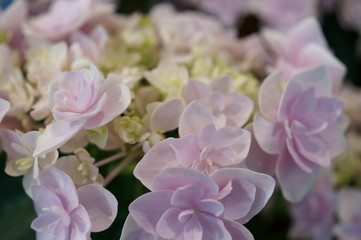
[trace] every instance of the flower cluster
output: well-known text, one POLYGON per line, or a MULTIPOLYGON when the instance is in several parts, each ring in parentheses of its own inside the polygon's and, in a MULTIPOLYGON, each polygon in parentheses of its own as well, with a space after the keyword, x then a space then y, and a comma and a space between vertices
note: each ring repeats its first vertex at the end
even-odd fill
MULTIPOLYGON (((118 200, 105 188, 124 168, 134 166, 133 174, 150 191, 140 196, 129 205, 129 214, 122 229, 120 240, 220 240, 253 239, 252 233, 243 225, 263 209, 272 195, 277 184, 290 207, 294 223, 290 233, 294 237, 331 237, 331 232, 343 239, 361 236, 359 221, 361 214, 357 205, 361 200, 359 189, 342 189, 338 198, 330 180, 333 169, 338 163, 332 160, 346 149, 345 130, 349 122, 343 110, 353 106, 342 98, 344 89, 342 83, 346 68, 330 51, 317 19, 310 17, 285 22, 294 24, 286 29, 275 20, 252 37, 238 39, 235 28, 227 28, 219 21, 211 16, 192 11, 178 12, 169 4, 156 5, 148 15, 135 14, 124 16, 115 14, 115 4, 105 0, 50 0, 45 4, 30 5, 26 0, 16 0, 0 14, 0 96, 0 132, 1 146, 7 157, 5 172, 11 176, 23 176, 23 189, 33 201, 37 215, 31 225, 40 239, 77 240, 91 238, 91 233, 105 230, 112 224, 117 215, 118 200), (332 216, 337 209, 339 220, 336 224, 332 216), (315 214, 305 216, 305 209, 315 214)), ((273 0, 260 11, 264 21, 273 17, 282 5, 273 0)), ((231 0, 224 7, 239 14, 243 2, 251 9, 257 9, 262 3, 258 1, 234 1, 240 5, 233 9, 231 0)), ((208 12, 220 11, 215 0, 206 7, 208 12)), ((219 17, 229 25, 234 21, 231 15, 224 14, 219 17)))

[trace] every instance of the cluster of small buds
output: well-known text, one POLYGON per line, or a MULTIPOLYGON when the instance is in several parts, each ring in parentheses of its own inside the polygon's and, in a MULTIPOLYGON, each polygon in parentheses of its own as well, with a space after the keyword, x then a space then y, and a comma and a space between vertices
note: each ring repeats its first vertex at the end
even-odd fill
MULTIPOLYGON (((11 176, 23 176, 24 190, 34 202, 37 217, 31 224, 39 239, 77 240, 90 239, 91 233, 106 230, 116 218, 118 201, 106 187, 131 161, 137 161, 133 173, 150 192, 141 195, 129 205, 129 214, 122 228, 121 240, 155 240, 164 239, 187 240, 252 240, 254 235, 243 225, 263 209, 272 195, 277 184, 286 200, 291 204, 290 211, 295 223, 290 233, 294 237, 329 237, 333 234, 343 239, 361 235, 359 223, 353 223, 351 219, 360 218, 359 204, 361 191, 356 189, 342 189, 338 200, 331 181, 334 166, 340 164, 332 160, 346 148, 345 132, 347 120, 342 108, 354 106, 342 99, 342 83, 346 68, 329 50, 316 18, 292 19, 295 24, 285 30, 275 18, 253 38, 237 38, 235 28, 227 28, 214 17, 191 11, 178 12, 169 4, 156 5, 148 15, 135 14, 122 17, 115 13, 115 4, 106 0, 49 0, 49 5, 36 8, 24 0, 16 0, 0 14, 0 126, 1 146, 7 157, 5 172, 11 176), (321 202, 322 208, 314 209, 313 201, 321 202), (314 218, 304 214, 304 209, 314 212, 314 218), (333 221, 333 211, 338 213, 339 221, 333 221), (112 164, 110 168, 100 172, 101 166, 112 164), (323 220, 321 214, 328 214, 329 219, 323 220)), ((262 12, 264 22, 279 11, 279 4, 262 12)), ((246 2, 250 9, 256 9, 262 1, 232 1, 246 2)), ((216 0, 206 8, 208 12, 218 11, 216 0)), ((219 15, 228 25, 232 25, 232 16, 219 15)), ((206 1, 198 1, 202 7, 206 1)), ((233 10, 240 14, 239 8, 233 10)))

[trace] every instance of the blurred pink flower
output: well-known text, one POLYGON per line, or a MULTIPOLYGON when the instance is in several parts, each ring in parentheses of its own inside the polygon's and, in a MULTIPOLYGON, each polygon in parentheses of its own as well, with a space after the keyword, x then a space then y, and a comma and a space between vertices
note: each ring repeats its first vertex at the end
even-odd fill
POLYGON ((41 13, 41 14, 31 18, 28 23, 23 27, 28 36, 54 41, 58 41, 66 38, 93 20, 101 16, 105 16, 113 11, 113 5, 106 2, 107 1, 91 0, 53 0, 50 5, 48 11, 41 13))
POLYGON ((183 168, 167 168, 159 173, 154 180, 151 187, 152 192, 145 194, 134 201, 129 207, 130 214, 123 228, 121 240, 170 239, 228 240, 235 239, 253 239, 252 234, 242 225, 248 221, 263 208, 273 192, 275 182, 270 176, 257 173, 244 169, 221 169, 209 177, 195 170, 183 168))
POLYGON ((332 80, 334 90, 338 90, 342 83, 346 70, 345 66, 329 51, 326 40, 323 35, 318 21, 314 18, 307 18, 296 24, 285 33, 274 30, 266 29, 262 32, 266 42, 275 56, 276 61, 273 63, 272 70, 280 70, 284 71, 286 80, 288 80, 298 73, 304 70, 319 66, 325 66, 332 80))
POLYGON ((259 97, 259 105, 261 114, 256 114, 254 120, 253 124, 255 136, 261 148, 269 154, 278 154, 278 159, 276 165, 276 175, 281 186, 285 198, 293 202, 301 200, 310 189, 314 182, 318 174, 320 167, 329 167, 331 163, 331 158, 344 151, 345 142, 343 134, 337 121, 342 114, 343 104, 332 97, 332 90, 331 81, 324 66, 302 72, 294 76, 287 84, 284 90, 282 88, 283 80, 281 73, 276 73, 269 76, 261 85, 259 97))
POLYGON ((334 212, 336 207, 337 199, 336 195, 333 190, 332 177, 331 172, 325 170, 321 172, 315 184, 311 190, 301 202, 297 203, 291 204, 290 211, 293 222, 290 232, 290 236, 294 239, 309 238, 315 240, 329 240, 332 236, 332 230, 334 223, 334 212))
POLYGON ((40 174, 38 179, 39 183, 32 186, 32 198, 35 204, 35 208, 38 216, 31 224, 31 228, 37 232, 37 239, 58 240, 82 240, 90 239, 90 232, 97 232, 105 230, 111 225, 115 218, 117 213, 117 200, 110 192, 103 188, 93 184, 82 186, 76 190, 74 185, 70 177, 60 170, 53 167, 46 167, 40 174))
POLYGON ((360 239, 361 235, 361 210, 360 206, 361 200, 361 193, 360 189, 345 188, 340 191, 339 196, 339 202, 337 208, 337 215, 340 221, 335 227, 334 230, 335 235, 341 240, 356 240, 360 239))
POLYGON ((102 75, 94 65, 90 65, 90 69, 84 69, 77 71, 65 72, 59 73, 50 85, 49 95, 54 104, 52 111, 55 121, 48 125, 38 141, 34 156, 38 156, 52 150, 60 147, 83 128, 88 129, 94 129, 106 124, 125 111, 129 105, 131 100, 130 91, 126 85, 119 83, 116 78, 107 78, 105 81, 102 75))

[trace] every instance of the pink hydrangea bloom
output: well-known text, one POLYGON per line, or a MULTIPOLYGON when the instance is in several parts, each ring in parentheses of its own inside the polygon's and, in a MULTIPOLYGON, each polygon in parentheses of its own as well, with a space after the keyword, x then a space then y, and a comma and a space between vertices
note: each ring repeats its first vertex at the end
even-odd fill
POLYGON ((339 201, 337 209, 337 214, 340 221, 335 227, 334 230, 335 235, 341 240, 357 240, 361 238, 361 210, 360 206, 361 200, 361 193, 360 189, 345 188, 340 191, 339 196, 339 201))
POLYGON ((117 211, 117 200, 108 190, 96 185, 86 185, 76 189, 70 177, 60 170, 53 167, 46 167, 40 174, 38 179, 39 183, 32 186, 32 198, 35 204, 35 208, 38 216, 31 224, 31 228, 37 232, 37 239, 58 240, 82 240, 90 239, 90 232, 95 232, 102 231, 109 227, 116 217, 117 211))
POLYGON ((38 156, 52 150, 60 147, 83 128, 88 129, 94 129, 106 124, 125 111, 129 105, 131 100, 130 91, 127 86, 118 82, 116 78, 107 78, 105 81, 102 75, 94 65, 90 65, 90 69, 84 69, 77 71, 65 72, 59 73, 50 85, 49 95, 54 104, 52 112, 55 121, 48 125, 38 141, 34 156, 38 156))
POLYGON ((187 104, 195 100, 199 101, 211 111, 216 118, 218 126, 230 126, 241 127, 248 121, 253 109, 253 103, 251 99, 242 94, 230 91, 232 80, 227 76, 214 78, 210 83, 210 86, 199 81, 194 80, 190 80, 183 86, 182 95, 187 104))
POLYGON ((324 170, 321 173, 312 189, 301 202, 297 203, 291 204, 290 211, 293 222, 293 224, 290 230, 290 236, 294 239, 298 239, 307 238, 317 240, 327 240, 331 239, 334 222, 334 212, 336 207, 337 199, 336 195, 333 190, 332 179, 331 172, 324 170))
POLYGON ((135 176, 141 180, 145 186, 150 187, 154 177, 162 170, 168 167, 180 167, 193 168, 205 173, 210 174, 214 172, 218 169, 237 164, 244 160, 248 153, 250 145, 250 136, 249 132, 240 128, 226 126, 221 128, 216 127, 214 118, 207 110, 204 106, 197 102, 192 102, 185 110, 180 118, 179 130, 180 138, 168 138, 158 143, 149 150, 135 168, 134 172, 135 176))
POLYGON ((298 201, 302 199, 312 186, 320 168, 321 167, 329 167, 331 163, 331 158, 342 152, 345 145, 344 137, 337 120, 341 116, 343 108, 343 104, 332 97, 332 85, 326 70, 324 67, 320 67, 299 73, 288 82, 284 90, 282 88, 283 80, 281 73, 276 73, 271 75, 265 80, 260 89, 259 102, 260 114, 256 114, 254 120, 253 124, 255 136, 261 148, 266 152, 270 154, 278 154, 276 166, 276 175, 281 186, 285 198, 291 201, 298 201))
POLYGON ((123 228, 121 240, 170 239, 228 240, 235 239, 253 239, 252 235, 243 225, 263 208, 273 192, 275 182, 270 176, 257 173, 244 169, 221 169, 209 177, 203 173, 188 168, 167 168, 158 174, 151 185, 152 192, 145 194, 134 201, 129 207, 130 214, 123 228))
POLYGON ((273 65, 275 70, 284 70, 286 81, 296 74, 304 70, 319 66, 325 66, 330 74, 335 89, 339 89, 346 71, 345 66, 329 51, 326 40, 323 35, 319 24, 317 20, 313 18, 306 18, 291 28, 285 33, 279 32, 275 30, 267 29, 263 31, 263 35, 272 52, 275 54, 276 61, 273 65))
POLYGON ((37 38, 41 38, 53 41, 58 41, 67 38, 72 33, 79 29, 94 18, 100 15, 105 15, 112 12, 113 8, 111 4, 96 0, 55 0, 57 1, 52 1, 48 11, 30 19, 28 23, 25 26, 25 31, 28 36, 33 36, 37 38))

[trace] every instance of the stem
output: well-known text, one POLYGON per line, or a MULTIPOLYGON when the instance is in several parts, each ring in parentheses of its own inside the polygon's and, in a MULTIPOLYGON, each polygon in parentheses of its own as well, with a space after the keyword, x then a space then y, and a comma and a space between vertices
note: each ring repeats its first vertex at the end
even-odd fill
POLYGON ((114 161, 120 158, 125 156, 127 154, 124 152, 120 152, 116 154, 101 160, 96 162, 94 165, 97 167, 100 167, 104 165, 114 161))
POLYGON ((107 175, 104 181, 104 187, 108 185, 124 168, 125 167, 133 160, 137 157, 139 156, 139 151, 136 151, 139 149, 135 149, 133 148, 131 153, 122 161, 121 161, 117 167, 112 170, 109 175, 107 175))

